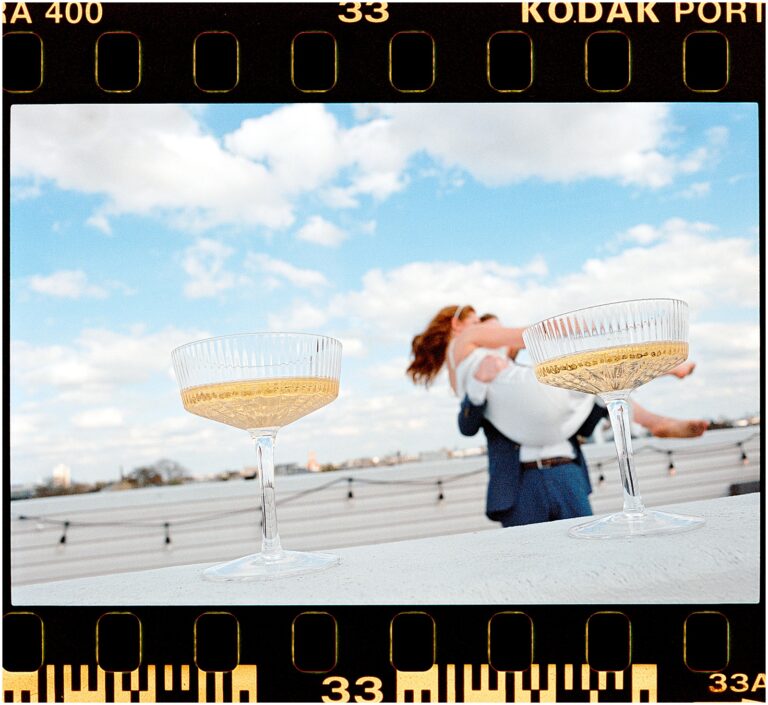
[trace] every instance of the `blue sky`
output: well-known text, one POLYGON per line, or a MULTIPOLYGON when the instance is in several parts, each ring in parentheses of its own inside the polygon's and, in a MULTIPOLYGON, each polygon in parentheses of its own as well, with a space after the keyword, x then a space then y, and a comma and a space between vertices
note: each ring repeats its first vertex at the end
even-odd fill
POLYGON ((404 378, 410 340, 442 305, 470 303, 519 326, 569 309, 623 298, 675 295, 691 305, 691 356, 699 365, 687 381, 658 380, 637 392, 639 400, 659 413, 710 418, 756 412, 759 408, 758 129, 755 104, 409 105, 14 106, 11 123, 11 413, 13 482, 36 481, 64 462, 77 480, 105 479, 160 458, 174 458, 198 474, 253 464, 251 444, 243 433, 184 413, 170 368, 170 349, 196 337, 266 329, 302 330, 333 335, 344 341, 342 391, 336 403, 280 432, 277 461, 304 461, 312 450, 322 463, 358 456, 471 445, 455 429, 456 402, 442 378, 427 392, 404 378))

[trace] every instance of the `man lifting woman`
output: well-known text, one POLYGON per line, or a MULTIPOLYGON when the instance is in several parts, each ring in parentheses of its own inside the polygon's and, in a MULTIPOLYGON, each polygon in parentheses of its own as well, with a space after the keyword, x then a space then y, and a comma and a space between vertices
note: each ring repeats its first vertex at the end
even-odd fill
MULTIPOLYGON (((588 515, 592 513, 588 498, 592 488, 578 438, 589 436, 607 412, 596 397, 539 383, 532 368, 513 361, 517 353, 523 347, 522 328, 501 327, 495 316, 484 316, 482 322, 472 306, 447 306, 438 311, 423 332, 413 338, 412 360, 406 372, 416 384, 430 385, 446 363, 451 387, 461 400, 459 427, 464 435, 474 435, 482 427, 488 440, 489 476, 486 513, 491 519, 509 526, 588 515)), ((709 423, 703 420, 683 420, 655 414, 632 402, 634 420, 656 437, 695 437, 703 434, 709 423)), ((688 361, 666 373, 682 378, 691 373, 696 365, 688 361)))

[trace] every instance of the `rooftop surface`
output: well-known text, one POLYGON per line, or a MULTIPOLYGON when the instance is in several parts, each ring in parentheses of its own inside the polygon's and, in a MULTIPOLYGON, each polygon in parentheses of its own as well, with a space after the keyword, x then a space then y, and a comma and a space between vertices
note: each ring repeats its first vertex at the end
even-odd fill
POLYGON ((666 509, 705 517, 704 527, 675 535, 613 540, 581 540, 568 537, 568 528, 585 520, 577 519, 504 529, 497 529, 334 550, 341 560, 337 566, 312 574, 264 581, 219 583, 205 580, 201 573, 208 564, 197 564, 12 588, 13 605, 299 605, 578 604, 747 603, 760 601, 760 494, 752 494, 673 505, 666 509))

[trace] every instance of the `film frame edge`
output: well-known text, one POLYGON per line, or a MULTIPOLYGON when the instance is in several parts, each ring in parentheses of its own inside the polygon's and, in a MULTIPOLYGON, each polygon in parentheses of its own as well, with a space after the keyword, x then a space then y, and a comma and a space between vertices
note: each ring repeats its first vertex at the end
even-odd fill
MULTIPOLYGON (((40 37, 40 75, 23 76, 21 89, 4 87, 4 243, 4 382, 9 383, 10 187, 8 156, 11 109, 17 105, 94 102, 102 104, 171 103, 415 102, 579 102, 653 100, 679 102, 716 100, 758 103, 761 176, 765 170, 764 31, 758 5, 733 3, 672 3, 656 26, 646 14, 644 24, 631 3, 526 3, 528 22, 523 22, 522 6, 506 14, 498 4, 474 9, 462 4, 438 20, 436 6, 377 3, 221 6, 180 4, 186 11, 142 4, 109 7, 100 3, 6 4, 2 33, 40 37), (631 46, 630 80, 605 96, 588 85, 584 60, 569 68, 547 50, 565 37, 566 50, 586 58, 586 39, 597 31, 621 31, 631 46), (72 48, 81 40, 94 42, 107 32, 131 34, 140 40, 138 83, 128 91, 106 91, 97 84, 93 52, 78 60, 72 48), (203 32, 233 34, 237 46, 236 81, 220 95, 196 87, 192 41, 203 32), (416 92, 397 90, 391 81, 391 38, 399 34, 422 32, 433 38, 432 81, 416 92), (293 83, 291 40, 303 32, 328 34, 334 38, 333 81, 329 88, 301 90, 293 83), (511 78, 511 90, 491 85, 488 43, 496 33, 520 33, 530 38, 530 80, 511 78), (725 66, 714 66, 715 82, 689 86, 684 51, 688 36, 706 33, 725 38, 725 66), (681 75, 655 85, 642 67, 644 51, 661 37, 662 55, 676 55, 681 75), (234 26, 232 18, 251 12, 259 16, 252 29, 234 26), (368 78, 355 60, 367 55, 375 73, 368 78), (467 51, 467 35, 473 35, 475 50, 465 62, 456 58, 467 51), (265 61, 275 68, 265 74, 248 68, 265 61), (761 59, 759 74, 745 75, 754 58, 761 59), (157 40, 169 40, 169 48, 158 52, 157 40), (168 26, 168 12, 183 18, 168 26), (270 39, 260 36, 270 26, 270 39)), ((241 605, 192 605, 16 606, 11 599, 10 473, 4 473, 4 618, 26 615, 41 622, 40 667, 31 671, 3 671, 4 701, 20 702, 22 695, 69 702, 84 696, 194 698, 199 701, 311 700, 404 701, 428 693, 429 701, 462 701, 481 693, 509 702, 536 692, 541 699, 573 694, 585 700, 619 693, 623 701, 663 700, 686 703, 693 681, 698 699, 765 694, 765 652, 752 652, 762 630, 740 641, 756 619, 765 619, 765 515, 761 512, 760 601, 754 604, 394 605, 288 605, 271 608, 241 605), (102 616, 123 613, 139 621, 140 666, 132 671, 110 672, 100 668, 92 640, 102 616), (429 615, 434 627, 432 664, 428 669, 397 672, 392 663, 392 624, 399 614, 418 613, 429 615), (203 614, 230 614, 237 624, 237 666, 207 672, 196 666, 194 626, 203 614), (588 665, 588 621, 597 614, 621 614, 630 624, 629 664, 615 671, 597 671, 588 665), (306 614, 328 614, 334 623, 334 660, 329 670, 296 668, 292 624, 306 614), (531 624, 530 667, 506 672, 493 666, 490 631, 493 618, 507 613, 523 615, 531 624), (700 618, 699 628, 725 629, 725 652, 688 654, 690 617, 700 618), (252 642, 266 621, 269 636, 277 636, 285 658, 254 663, 239 660, 244 650, 263 654, 252 642), (656 662, 646 657, 657 635, 674 640, 681 662, 672 664, 667 643, 656 662), (560 652, 554 634, 566 623, 578 635, 560 652), (68 641, 81 660, 66 663, 54 656, 68 641), (283 691, 269 680, 304 678, 294 691, 283 691), (364 647, 371 624, 378 625, 375 648, 364 647), (652 637, 636 635, 642 624, 655 626, 652 637), (464 643, 466 623, 474 633, 468 648, 464 643), (583 633, 584 658, 576 659, 583 633), (172 652, 166 662, 157 657, 165 649, 172 652)), ((4 421, 4 464, 10 468, 9 423, 4 421)), ((764 240, 765 197, 760 193, 761 244, 764 240)), ((761 342, 765 348, 764 314, 761 310, 761 342)), ((761 499, 766 489, 761 472, 761 499)))

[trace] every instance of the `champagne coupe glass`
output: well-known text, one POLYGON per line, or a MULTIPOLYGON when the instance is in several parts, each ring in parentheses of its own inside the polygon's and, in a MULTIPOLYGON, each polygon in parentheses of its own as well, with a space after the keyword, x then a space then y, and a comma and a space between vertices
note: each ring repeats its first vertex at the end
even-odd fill
POLYGON ((339 562, 337 556, 321 553, 308 553, 284 550, 279 539, 275 503, 273 450, 276 433, 282 427, 330 403, 338 394, 342 344, 333 338, 299 333, 253 333, 226 336, 191 342, 173 350, 171 356, 184 407, 191 413, 248 431, 256 443, 258 473, 261 489, 262 527, 261 552, 208 568, 203 575, 210 580, 254 580, 306 573, 326 568, 339 562))
POLYGON ((598 395, 606 402, 613 431, 624 494, 623 511, 573 527, 568 534, 580 538, 614 538, 672 533, 694 529, 704 524, 702 518, 646 509, 638 490, 631 444, 629 396, 632 390, 673 368, 688 358, 688 305, 683 301, 672 299, 643 299, 606 304, 578 310, 541 321, 525 330, 523 337, 535 365, 535 372, 539 381, 554 386, 598 395))

